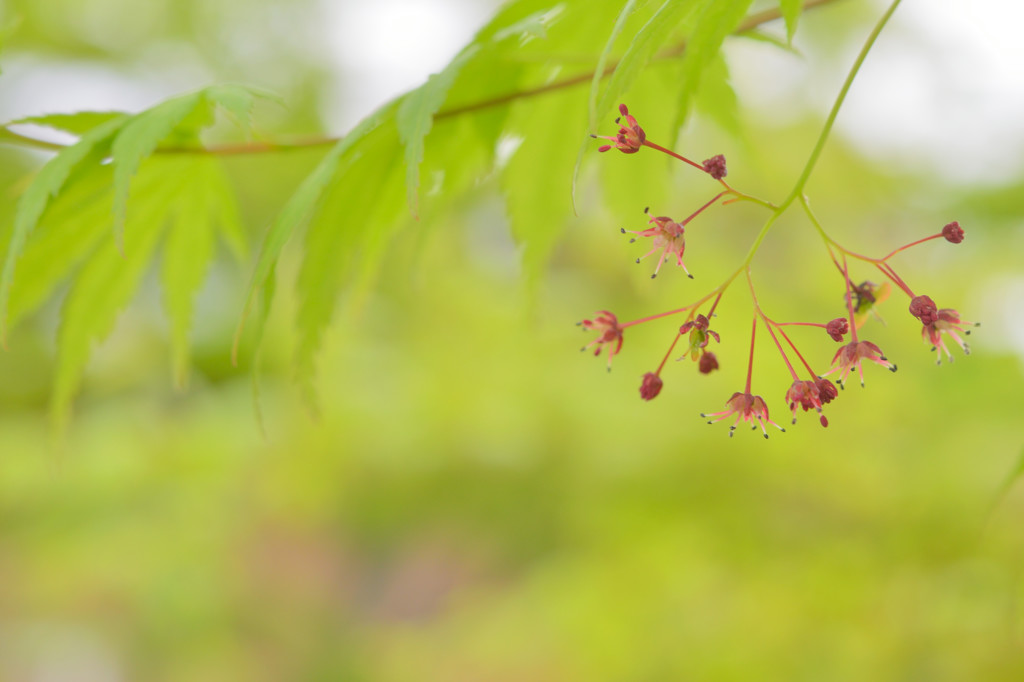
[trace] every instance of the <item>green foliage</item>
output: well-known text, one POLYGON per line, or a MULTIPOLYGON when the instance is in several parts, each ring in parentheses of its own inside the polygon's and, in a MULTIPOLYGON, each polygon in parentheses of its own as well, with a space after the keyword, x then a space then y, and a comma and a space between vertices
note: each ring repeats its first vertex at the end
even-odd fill
POLYGON ((175 381, 181 387, 187 382, 190 352, 189 333, 193 318, 194 296, 205 280, 208 269, 214 258, 218 233, 240 261, 247 256, 246 240, 235 204, 230 199, 232 190, 220 163, 216 159, 199 157, 172 160, 180 167, 176 172, 184 181, 177 190, 170 209, 161 275, 166 309, 171 322, 171 337, 175 381))
POLYGON ((682 100, 678 104, 677 114, 680 125, 687 114, 694 94, 699 90, 701 80, 705 71, 718 55, 725 37, 733 31, 745 15, 753 0, 741 0, 729 2, 712 2, 707 4, 697 18, 692 38, 687 42, 682 64, 681 81, 682 100))
MULTIPOLYGON (((638 93, 637 100, 656 102, 657 112, 646 119, 670 135, 706 79, 701 105, 729 131, 737 131, 736 102, 719 48, 745 15, 750 1, 669 0, 657 6, 641 3, 520 0, 505 6, 446 67, 414 90, 373 113, 332 146, 272 221, 254 262, 235 338, 235 358, 248 320, 252 320, 251 340, 258 349, 265 317, 274 297, 271 282, 288 241, 308 223, 298 278, 296 375, 312 405, 315 358, 344 288, 364 289, 371 283, 403 220, 401 188, 404 184, 407 209, 422 220, 410 226, 418 241, 430 226, 433 210, 488 176, 497 175, 507 200, 512 235, 521 246, 527 283, 535 287, 570 215, 570 182, 589 145, 575 153, 581 134, 607 124, 601 120, 658 62, 672 61, 678 68, 662 72, 662 90, 655 99, 638 93), (438 123, 451 117, 465 120, 437 134, 438 123), (431 169, 431 187, 424 193, 421 178, 427 164, 431 169), (590 83, 589 96, 578 87, 590 83)), ((217 234, 239 255, 245 250, 231 185, 199 137, 219 107, 248 132, 255 100, 274 98, 262 90, 220 84, 168 100, 140 113, 86 112, 26 117, 8 125, 43 125, 79 137, 45 164, 19 200, 0 278, 0 332, 44 304, 62 282, 72 281, 58 337, 59 357, 54 412, 63 416, 80 382, 92 345, 107 336, 118 313, 131 299, 163 239, 161 278, 170 327, 175 382, 187 379, 194 298, 216 256, 217 234), (102 241, 103 225, 113 225, 113 245, 102 241)), ((32 140, 4 126, 2 139, 17 143, 32 140)), ((792 2, 782 5, 789 27, 796 21, 792 2)))
MULTIPOLYGON (((344 155, 392 113, 390 105, 364 119, 359 125, 337 143, 298 188, 278 216, 266 235, 260 249, 249 285, 235 341, 236 354, 243 329, 259 290, 265 287, 274 270, 282 250, 296 228, 309 217, 325 188, 333 179, 344 155)), ((267 310, 265 306, 256 320, 256 339, 258 344, 267 310)), ((272 291, 266 292, 268 304, 273 299, 272 291)))
POLYGON ((58 194, 74 168, 94 153, 94 149, 107 143, 123 125, 127 118, 119 117, 109 120, 83 134, 77 142, 63 150, 42 168, 36 178, 19 200, 13 230, 7 250, 2 274, 0 274, 0 338, 7 339, 7 308, 16 260, 20 257, 26 241, 41 217, 51 197, 58 194))
POLYGON ((596 108, 592 113, 592 121, 596 121, 615 106, 642 70, 655 56, 658 50, 665 46, 680 24, 686 20, 703 5, 710 4, 707 0, 667 0, 634 37, 618 64, 602 94, 597 100, 596 108))
POLYGON ((325 330, 332 318, 342 286, 355 278, 358 266, 369 267, 380 248, 389 241, 392 226, 403 214, 402 189, 404 177, 400 166, 392 161, 400 149, 396 131, 390 125, 370 132, 360 144, 358 154, 350 155, 326 190, 321 204, 312 219, 307 231, 303 259, 297 282, 298 308, 297 319, 296 374, 308 405, 313 409, 318 408, 313 385, 315 360, 325 330), (375 195, 371 201, 365 201, 365 186, 375 187, 375 195), (376 226, 374 230, 363 229, 368 225, 376 226))
MULTIPOLYGON (((599 123, 599 117, 607 111, 600 111, 598 98, 600 93, 600 84, 605 75, 606 64, 614 48, 616 41, 625 27, 626 22, 637 8, 637 0, 627 0, 621 11, 598 59, 591 82, 589 105, 589 127, 591 132, 596 131, 599 123)), ((607 93, 612 89, 610 85, 608 89, 600 102, 609 108, 612 104, 609 100, 615 98, 607 93)), ((617 67, 622 67, 630 58, 630 54, 636 54, 632 44, 630 49, 617 67)))
POLYGON ((25 117, 12 122, 7 125, 33 124, 47 127, 77 136, 81 136, 90 131, 102 125, 125 116, 124 112, 112 111, 103 112, 95 111, 84 111, 72 113, 59 113, 25 117))
POLYGON ((463 65, 472 58, 479 48, 475 45, 471 45, 463 51, 440 73, 432 75, 424 85, 405 96, 399 105, 396 114, 396 124, 402 143, 405 147, 405 161, 407 169, 408 202, 410 209, 414 214, 418 213, 419 175, 419 167, 424 155, 424 141, 433 124, 433 117, 443 104, 449 90, 463 65))

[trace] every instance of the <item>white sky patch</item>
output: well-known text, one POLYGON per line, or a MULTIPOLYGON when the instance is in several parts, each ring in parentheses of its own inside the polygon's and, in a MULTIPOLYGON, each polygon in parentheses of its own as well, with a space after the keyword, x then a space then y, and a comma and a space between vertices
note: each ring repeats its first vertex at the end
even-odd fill
POLYGON ((441 70, 488 20, 498 6, 497 0, 378 0, 371 2, 340 2, 321 0, 329 51, 339 75, 337 86, 325 99, 324 117, 340 130, 349 129, 361 118, 392 98, 425 82, 428 76, 441 70))
MULTIPOLYGON (((836 122, 836 131, 853 141, 870 157, 914 170, 933 169, 952 181, 997 184, 1000 178, 1024 169, 1024 44, 1018 36, 1024 21, 1024 4, 1018 0, 905 0, 869 54, 836 122)), ((841 64, 819 69, 812 53, 802 60, 765 45, 732 40, 730 51, 734 82, 741 99, 783 120, 798 114, 801 105, 825 115, 870 28, 865 27, 862 35, 850 47, 841 64)), ((879 18, 888 2, 875 2, 879 18)), ((828 6, 812 12, 829 12, 828 6)), ((800 31, 794 44, 800 45, 800 31)))

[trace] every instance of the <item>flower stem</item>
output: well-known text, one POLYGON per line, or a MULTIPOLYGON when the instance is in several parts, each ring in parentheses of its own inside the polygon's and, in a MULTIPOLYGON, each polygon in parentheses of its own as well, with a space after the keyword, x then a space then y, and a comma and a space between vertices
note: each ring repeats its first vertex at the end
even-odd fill
POLYGON ((720 197, 729 192, 723 191, 718 194, 702 206, 692 214, 681 222, 680 225, 686 225, 706 209, 716 202, 720 197))
MULTIPOLYGON (((777 329, 793 350, 797 356, 810 373, 812 377, 819 376, 814 371, 796 346, 781 327, 781 324, 776 323, 775 325, 777 329)), ((818 326, 824 326, 823 324, 818 326)))
POLYGON ((877 23, 864 44, 845 80, 816 143, 797 181, 783 206, 787 206, 801 194, 823 150, 838 114, 844 102, 849 90, 863 63, 879 35, 902 0, 893 0, 889 7, 877 23))
POLYGON ((846 290, 846 296, 849 318, 849 324, 852 342, 857 343, 857 332, 852 303, 853 297, 851 287, 851 282, 849 278, 846 256, 844 254, 843 259, 843 272, 846 290))
POLYGON ((750 394, 752 381, 752 369, 753 365, 755 341, 757 321, 757 314, 755 313, 753 320, 751 336, 750 351, 745 389, 745 393, 750 394))
POLYGON ((672 157, 682 161, 704 172, 706 172, 703 166, 695 162, 688 158, 648 140, 644 140, 643 145, 664 153, 672 157))
POLYGON ((654 375, 659 375, 676 345, 678 341, 682 335, 677 333, 677 334, 666 353, 658 367, 654 375))
MULTIPOLYGON (((769 333, 776 345, 780 353, 794 380, 798 380, 799 378, 774 332, 770 321, 765 314, 757 301, 755 290, 752 281, 750 270, 746 271, 747 279, 756 313, 761 317, 769 333)), ((747 393, 750 390, 748 385, 747 393)))
POLYGON ((934 239, 943 237, 942 232, 917 240, 898 248, 879 260, 879 261, 884 262, 895 255, 909 248, 934 239))

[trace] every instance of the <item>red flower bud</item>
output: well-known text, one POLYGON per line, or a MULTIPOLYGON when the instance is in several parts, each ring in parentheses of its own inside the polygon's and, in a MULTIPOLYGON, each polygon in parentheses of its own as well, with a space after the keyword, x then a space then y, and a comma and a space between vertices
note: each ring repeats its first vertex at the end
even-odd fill
POLYGON ((921 295, 912 299, 909 308, 909 312, 926 326, 934 323, 938 318, 938 310, 936 305, 932 299, 925 295, 921 295))
POLYGON ((942 230, 942 234, 945 239, 951 243, 958 244, 962 242, 964 238, 964 231, 956 220, 944 226, 942 230))
POLYGON ((842 343, 844 335, 849 332, 849 325, 846 318, 836 318, 826 324, 826 330, 829 336, 834 340, 842 343))
POLYGON ((726 161, 724 155, 719 154, 703 162, 703 168, 713 179, 720 180, 727 176, 726 161))
POLYGON ((703 374, 708 374, 714 370, 718 369, 719 367, 716 356, 710 352, 704 352, 700 358, 699 363, 699 371, 703 374))
POLYGON ((641 398, 646 401, 650 401, 659 394, 664 383, 656 373, 649 372, 644 375, 640 389, 641 398))

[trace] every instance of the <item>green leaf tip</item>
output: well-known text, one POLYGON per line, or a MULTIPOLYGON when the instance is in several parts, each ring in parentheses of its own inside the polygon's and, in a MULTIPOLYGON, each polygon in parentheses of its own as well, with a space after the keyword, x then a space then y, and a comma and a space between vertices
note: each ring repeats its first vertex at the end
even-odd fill
POLYGON ((131 181, 143 160, 152 154, 160 144, 176 132, 190 138, 196 136, 200 130, 211 124, 214 106, 220 106, 233 115, 244 129, 250 129, 252 108, 257 98, 280 100, 269 92, 243 86, 230 84, 213 86, 169 99, 132 117, 117 135, 111 148, 114 171, 114 236, 119 249, 123 251, 125 214, 131 181))
POLYGON ((636 34, 617 65, 604 91, 598 99, 591 116, 596 120, 612 109, 632 84, 645 66, 653 59, 657 52, 670 38, 674 29, 688 17, 700 4, 694 1, 666 0, 656 12, 636 34))
POLYGON ((461 69, 479 50, 478 45, 471 45, 465 49, 442 71, 429 77, 426 83, 402 98, 396 113, 396 124, 400 138, 405 148, 405 159, 407 171, 407 198, 411 212, 418 218, 419 168, 424 156, 425 138, 432 128, 434 116, 444 103, 448 92, 461 69))
MULTIPOLYGON (((335 175, 342 157, 347 153, 363 138, 392 114, 393 103, 389 103, 361 121, 356 127, 334 145, 311 173, 305 178, 277 216, 265 235, 251 276, 241 314, 233 342, 231 356, 232 364, 237 366, 239 348, 243 332, 257 293, 264 288, 283 249, 293 232, 313 211, 325 188, 335 175)), ((258 348, 263 322, 262 316, 257 324, 256 343, 258 348)), ((268 291, 267 298, 272 298, 272 294, 268 291)), ((269 299, 264 309, 269 309, 269 299)))
POLYGON ((16 263, 24 249, 26 241, 40 220, 51 198, 63 188, 72 171, 89 157, 105 155, 107 145, 124 124, 128 117, 116 117, 105 122, 83 134, 77 142, 63 149, 40 169, 36 177, 20 198, 15 211, 14 226, 0 278, 0 339, 5 347, 8 330, 7 322, 9 297, 16 263))
POLYGON ((779 0, 780 10, 786 26, 787 44, 791 45, 796 31, 799 17, 801 10, 801 0, 779 0))

